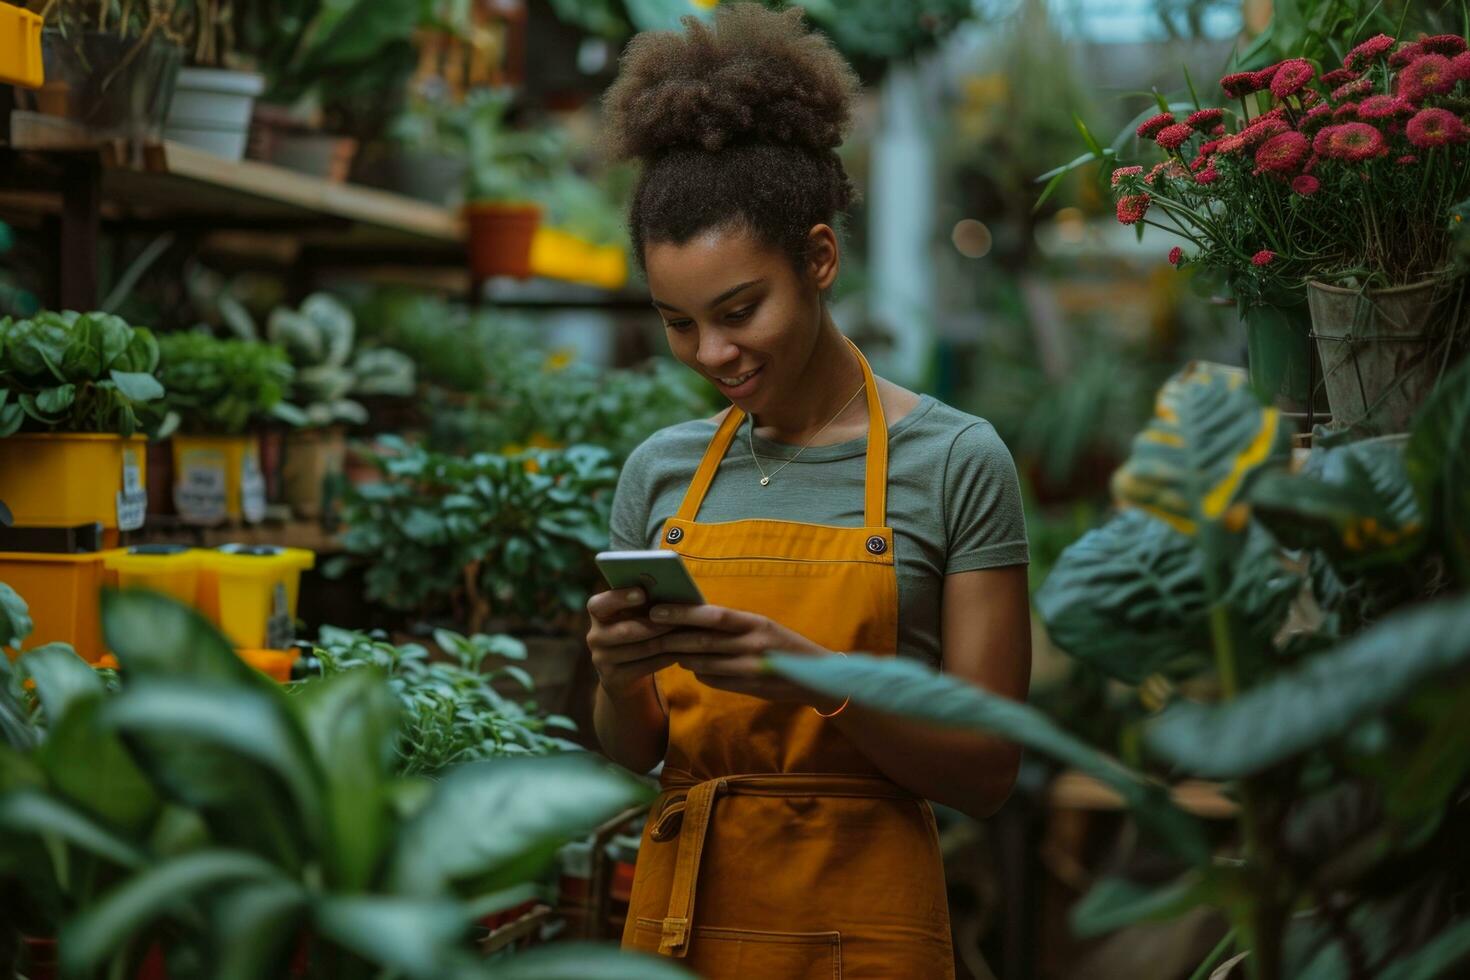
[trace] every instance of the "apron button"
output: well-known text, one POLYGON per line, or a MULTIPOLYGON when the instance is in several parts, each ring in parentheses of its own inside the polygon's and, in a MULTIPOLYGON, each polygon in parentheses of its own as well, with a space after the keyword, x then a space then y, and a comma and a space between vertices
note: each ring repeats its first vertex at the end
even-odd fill
POLYGON ((672 527, 667 531, 666 540, 670 543, 676 543, 682 539, 684 535, 683 530, 678 527, 672 527))
POLYGON ((866 543, 867 550, 874 555, 881 555, 886 551, 888 546, 886 541, 882 536, 874 535, 869 538, 866 543))

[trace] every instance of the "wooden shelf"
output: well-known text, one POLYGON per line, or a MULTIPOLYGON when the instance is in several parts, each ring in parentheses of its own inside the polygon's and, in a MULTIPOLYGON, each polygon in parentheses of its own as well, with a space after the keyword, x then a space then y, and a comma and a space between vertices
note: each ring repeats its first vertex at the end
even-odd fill
POLYGON ((229 543, 274 545, 311 550, 319 555, 342 552, 342 545, 338 536, 325 530, 316 521, 268 521, 253 525, 232 525, 213 527, 198 527, 184 524, 177 519, 150 514, 143 529, 127 534, 126 545, 149 543, 183 544, 195 547, 212 548, 229 543))

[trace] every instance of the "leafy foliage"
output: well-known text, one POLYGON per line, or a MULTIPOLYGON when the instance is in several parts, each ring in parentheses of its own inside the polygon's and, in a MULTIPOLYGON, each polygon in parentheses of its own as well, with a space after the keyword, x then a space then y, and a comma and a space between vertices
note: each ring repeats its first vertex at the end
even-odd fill
POLYGON ((349 495, 344 517, 348 527, 344 547, 366 565, 367 596, 397 609, 433 612, 457 602, 473 630, 491 614, 541 620, 567 610, 579 610, 596 579, 590 554, 606 546, 611 496, 618 476, 605 449, 581 445, 562 450, 531 450, 515 455, 480 453, 463 458, 434 453, 393 438, 383 440, 385 454, 375 457, 384 481, 355 488, 349 495))
POLYGON ((299 421, 288 409, 282 415, 282 405, 295 373, 285 350, 278 346, 240 340, 222 340, 198 331, 164 335, 158 342, 161 349, 161 376, 168 391, 167 404, 180 415, 183 430, 197 434, 230 435, 243 433, 251 423, 273 417, 299 421))
MULTIPOLYGON (((151 592, 106 595, 104 629, 121 662, 122 691, 110 697, 76 656, 50 651, 31 673, 46 717, 48 738, 29 753, 0 750, 0 878, 28 919, 6 921, 35 935, 57 934, 64 973, 128 975, 153 940, 164 941, 172 968, 188 975, 251 978, 283 975, 300 944, 308 944, 307 977, 366 978, 389 972, 408 977, 487 976, 467 941, 476 917, 519 903, 547 868, 554 848, 651 795, 640 782, 581 752, 531 759, 492 759, 449 769, 437 783, 396 773, 399 699, 376 667, 366 665, 306 683, 292 696, 243 665, 222 637, 192 611, 151 592), (77 791, 115 764, 128 772, 104 794, 77 791), (87 737, 64 738, 75 727, 87 737)), ((593 976, 618 953, 582 948, 565 954, 593 976)), ((639 975, 662 976, 655 964, 639 975)))
POLYGON ((0 318, 0 438, 21 430, 114 433, 129 437, 144 425, 163 421, 157 410, 165 393, 156 375, 160 360, 159 344, 147 328, 134 327, 110 313, 42 312, 28 319, 0 318))

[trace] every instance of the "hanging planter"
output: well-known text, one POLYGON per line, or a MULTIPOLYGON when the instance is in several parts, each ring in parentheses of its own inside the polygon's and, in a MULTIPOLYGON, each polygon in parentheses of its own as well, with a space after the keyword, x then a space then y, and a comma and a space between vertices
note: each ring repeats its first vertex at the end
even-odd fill
POLYGON ((1321 360, 1326 391, 1335 423, 1340 427, 1367 425, 1385 434, 1406 431, 1413 416, 1447 368, 1463 356, 1470 336, 1470 298, 1463 278, 1376 290, 1349 289, 1313 281, 1307 286, 1313 330, 1321 360))
POLYGON ((539 205, 528 203, 477 201, 466 204, 465 213, 468 226, 470 267, 474 279, 483 280, 495 276, 512 276, 524 279, 532 275, 532 249, 543 211, 539 205))

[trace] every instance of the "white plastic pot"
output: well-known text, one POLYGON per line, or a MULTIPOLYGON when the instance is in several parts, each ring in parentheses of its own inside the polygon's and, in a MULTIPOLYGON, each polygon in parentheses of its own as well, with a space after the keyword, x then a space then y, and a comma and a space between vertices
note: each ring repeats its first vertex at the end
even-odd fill
POLYGON ((254 101, 264 90, 266 80, 258 74, 222 69, 186 68, 179 71, 172 106, 165 125, 165 137, 234 161, 242 159, 245 151, 254 101))

